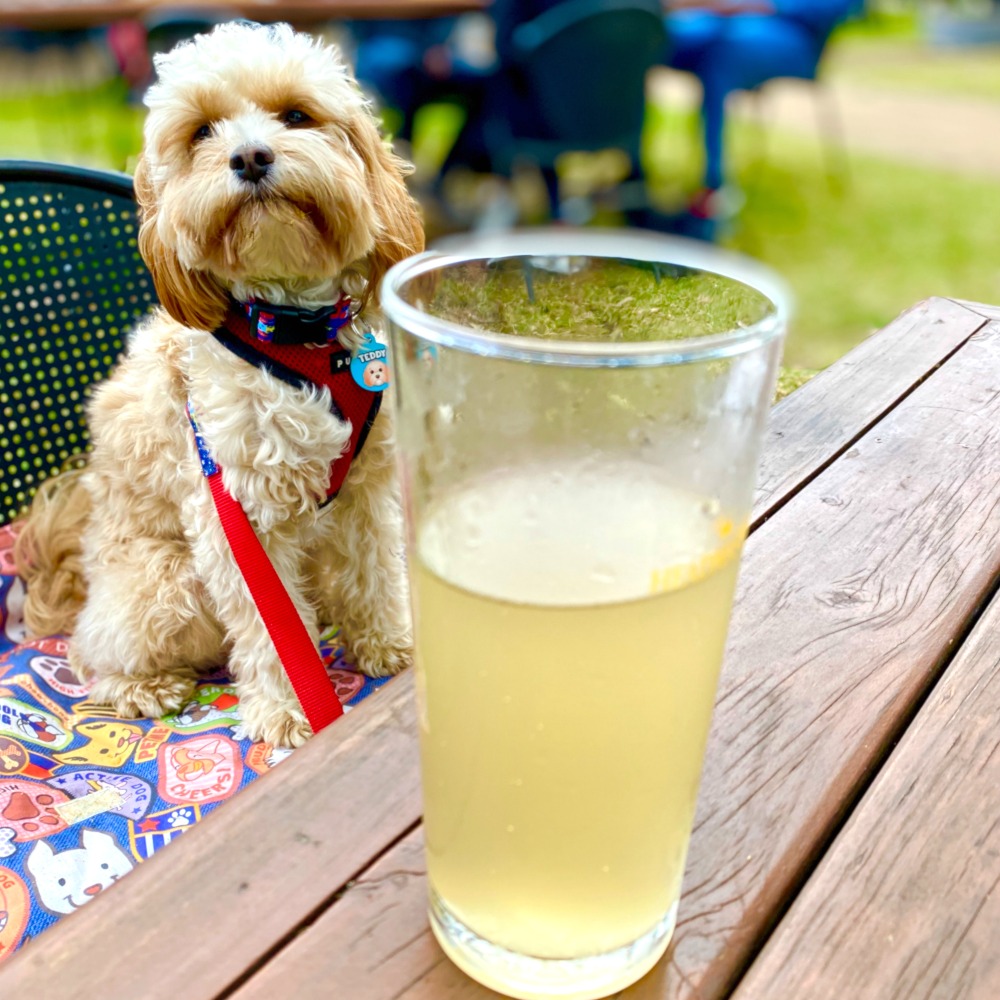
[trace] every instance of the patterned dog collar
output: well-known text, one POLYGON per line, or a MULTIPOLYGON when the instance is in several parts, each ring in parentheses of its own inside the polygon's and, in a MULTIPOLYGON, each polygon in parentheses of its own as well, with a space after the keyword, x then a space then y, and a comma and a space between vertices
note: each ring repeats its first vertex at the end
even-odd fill
POLYGON ((338 331, 351 320, 351 298, 344 294, 334 305, 315 310, 310 310, 287 306, 280 306, 254 300, 246 303, 237 303, 237 308, 243 311, 259 341, 279 345, 326 344, 336 339, 338 331))

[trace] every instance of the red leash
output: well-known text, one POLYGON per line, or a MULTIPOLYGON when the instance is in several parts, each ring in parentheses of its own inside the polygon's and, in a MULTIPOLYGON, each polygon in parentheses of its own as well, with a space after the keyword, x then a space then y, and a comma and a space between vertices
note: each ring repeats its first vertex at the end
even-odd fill
POLYGON ((343 709, 317 649, 242 507, 223 485, 221 469, 211 456, 202 437, 189 404, 188 411, 204 473, 208 481, 219 518, 237 564, 307 719, 315 734, 343 714, 343 709))

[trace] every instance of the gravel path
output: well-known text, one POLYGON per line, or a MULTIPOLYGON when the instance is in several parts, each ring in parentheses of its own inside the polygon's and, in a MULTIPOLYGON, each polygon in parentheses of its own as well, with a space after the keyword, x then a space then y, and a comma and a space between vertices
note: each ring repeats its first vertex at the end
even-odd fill
MULTIPOLYGON (((862 86, 835 78, 819 87, 802 81, 780 80, 767 85, 760 109, 769 127, 816 137, 821 132, 817 105, 824 101, 837 110, 848 149, 975 176, 1000 177, 1000 94, 996 100, 962 95, 939 95, 862 86)), ((665 71, 656 73, 651 83, 655 99, 684 106, 698 105, 699 95, 697 84, 685 76, 665 71)), ((732 114, 754 116, 759 112, 747 95, 735 94, 731 100, 732 114)))

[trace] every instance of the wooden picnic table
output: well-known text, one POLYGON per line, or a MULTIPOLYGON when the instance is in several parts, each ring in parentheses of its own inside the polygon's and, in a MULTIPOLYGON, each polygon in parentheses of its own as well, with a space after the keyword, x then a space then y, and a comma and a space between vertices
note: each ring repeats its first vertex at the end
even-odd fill
POLYGON ((483 10, 488 6, 489 0, 1 0, 0 5, 0 27, 65 30, 95 27, 121 20, 142 19, 163 13, 221 15, 267 21, 286 21, 299 25, 347 19, 413 18, 440 16, 483 10))
MULTIPOLYGON (((1000 997, 1000 832, 1000 599, 994 595, 1000 567, 1000 309, 935 298, 919 304, 774 408, 708 751, 676 936, 667 956, 645 979, 619 995, 626 1000, 819 998, 953 1000, 1000 997)), ((347 1000, 471 1000, 494 995, 455 970, 433 941, 426 918, 413 676, 402 675, 76 915, 65 919, 0 968, 0 996, 14 998, 343 998, 347 1000)), ((608 699, 629 676, 625 663, 608 665, 608 699)))

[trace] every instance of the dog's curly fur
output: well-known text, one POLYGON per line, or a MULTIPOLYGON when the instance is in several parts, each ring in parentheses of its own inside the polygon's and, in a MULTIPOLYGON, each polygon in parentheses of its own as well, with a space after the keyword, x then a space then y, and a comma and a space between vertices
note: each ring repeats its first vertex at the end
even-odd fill
MULTIPOLYGON (((85 471, 56 478, 39 492, 18 539, 19 560, 28 579, 27 624, 34 634, 71 633, 70 661, 81 674, 97 680, 91 697, 113 705, 125 717, 155 717, 183 705, 199 671, 228 659, 239 689, 244 726, 250 737, 277 745, 300 745, 311 732, 230 552, 200 468, 184 407, 190 397, 230 492, 242 503, 311 635, 332 621, 342 624, 348 655, 372 677, 396 672, 411 659, 411 640, 401 550, 400 514, 393 467, 391 408, 387 399, 336 501, 321 511, 331 464, 349 441, 349 426, 331 413, 327 390, 308 391, 286 384, 228 352, 208 333, 221 323, 230 295, 315 309, 350 293, 377 323, 376 285, 387 268, 424 245, 419 213, 404 185, 407 166, 384 145, 368 106, 336 51, 288 28, 226 24, 157 59, 158 80, 146 96, 149 112, 135 183, 141 212, 140 247, 163 305, 137 328, 114 375, 95 392, 88 413, 94 449, 85 471), (246 145, 270 147, 275 161, 261 184, 242 182, 230 166, 230 155, 246 145)), ((345 347, 355 347, 347 327, 340 338, 345 347)))

